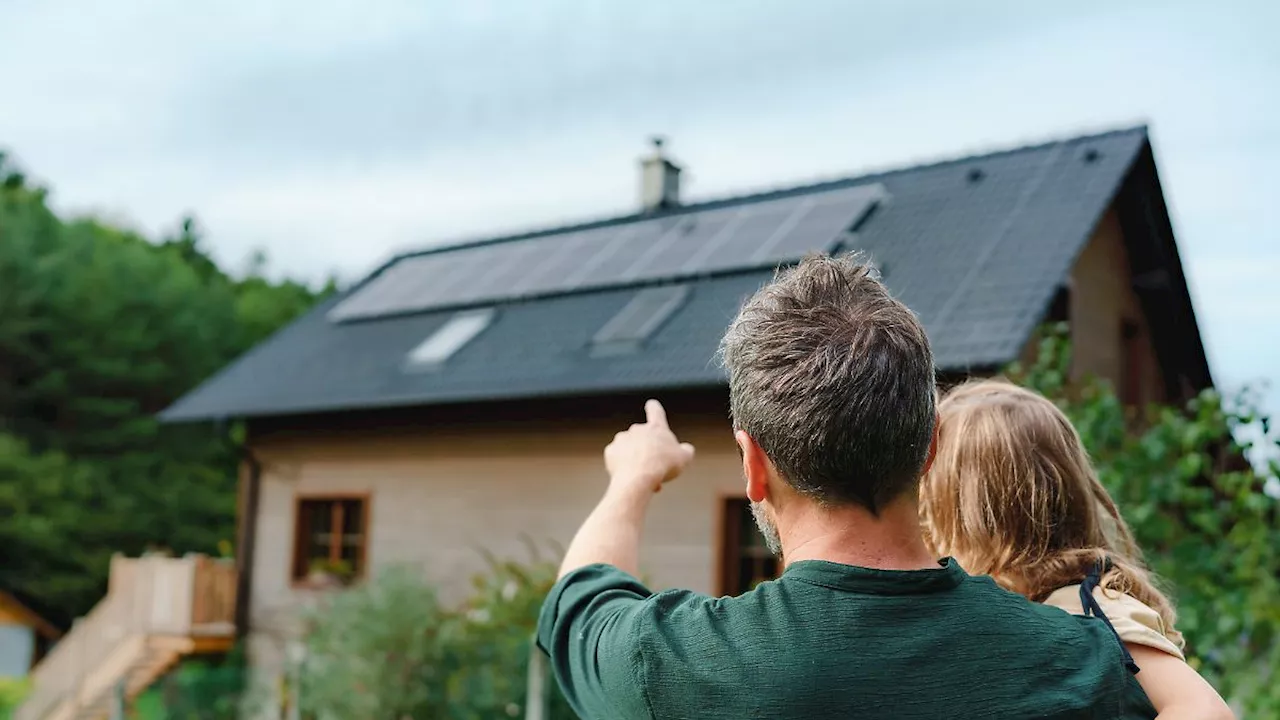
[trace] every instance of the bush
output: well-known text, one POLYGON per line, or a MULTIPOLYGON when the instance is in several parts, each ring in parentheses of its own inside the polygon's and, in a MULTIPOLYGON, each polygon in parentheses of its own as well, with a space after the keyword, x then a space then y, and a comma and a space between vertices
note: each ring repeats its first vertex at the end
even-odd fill
POLYGON ((29 687, 26 679, 6 678, 0 678, 0 720, 8 720, 26 696, 29 687))
POLYGON ((156 686, 147 690, 135 701, 132 716, 135 720, 235 720, 239 715, 240 704, 245 692, 247 676, 246 659, 243 645, 237 645, 224 656, 216 659, 196 659, 185 661, 156 686))
MULTIPOLYGON (((326 605, 309 617, 304 656, 298 676, 300 704, 303 715, 323 720, 349 718, 443 718, 473 720, 523 716, 525 710, 526 676, 539 606, 555 581, 556 566, 538 561, 528 564, 490 560, 490 572, 476 578, 474 595, 458 609, 444 608, 420 574, 408 568, 389 568, 365 584, 331 597, 326 605)), ((576 717, 556 689, 551 700, 551 719, 576 717)))
POLYGON ((1189 661, 1249 717, 1280 717, 1280 532, 1280 502, 1266 491, 1280 473, 1276 460, 1277 439, 1269 420, 1257 408, 1256 397, 1247 391, 1229 401, 1207 390, 1182 407, 1154 406, 1135 412, 1124 407, 1106 384, 1091 380, 1068 382, 1070 354, 1063 327, 1045 332, 1036 361, 1028 367, 1011 367, 1011 378, 1055 399, 1073 420, 1093 458, 1100 477, 1128 520, 1151 568, 1163 579, 1179 610, 1178 628, 1188 639, 1189 661))

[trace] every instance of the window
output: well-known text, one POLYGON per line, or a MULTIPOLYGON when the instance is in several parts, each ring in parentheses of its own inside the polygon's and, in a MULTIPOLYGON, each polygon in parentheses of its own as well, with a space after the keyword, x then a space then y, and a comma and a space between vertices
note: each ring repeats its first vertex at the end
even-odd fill
POLYGON ((1069 287, 1065 285, 1057 289, 1044 319, 1048 323, 1064 323, 1070 321, 1071 292, 1069 287))
POLYGON ((320 579, 344 583, 362 576, 365 570, 367 535, 367 498, 362 496, 299 497, 297 503, 292 577, 296 582, 320 579))
POLYGON ((443 363, 490 325, 494 316, 494 311, 491 307, 482 309, 458 312, 409 353, 408 362, 413 367, 434 367, 443 363))
POLYGON ((596 333, 592 341, 592 354, 598 356, 618 355, 637 351, 642 343, 646 340, 683 305, 689 295, 689 288, 686 284, 646 288, 638 291, 628 303, 596 333))
POLYGON ((722 539, 721 594, 735 596, 747 592, 761 582, 777 578, 780 571, 780 561, 769 549, 757 526, 748 501, 744 498, 731 498, 724 501, 722 522, 723 532, 722 539))
POLYGON ((1140 328, 1136 322, 1124 319, 1121 324, 1121 360, 1119 392, 1120 399, 1125 405, 1136 406, 1143 402, 1142 385, 1142 346, 1140 328))

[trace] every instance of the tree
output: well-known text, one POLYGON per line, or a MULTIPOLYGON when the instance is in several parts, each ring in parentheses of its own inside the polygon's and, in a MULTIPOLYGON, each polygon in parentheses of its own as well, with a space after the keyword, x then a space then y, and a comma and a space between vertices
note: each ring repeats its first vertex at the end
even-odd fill
POLYGON ((258 275, 236 279, 225 274, 207 253, 196 220, 185 218, 177 235, 156 243, 89 218, 62 220, 47 206, 45 190, 33 187, 0 153, 0 393, 0 558, 0 587, 40 600, 54 623, 66 627, 74 616, 87 612, 103 593, 110 553, 134 554, 155 546, 178 552, 212 552, 233 533, 236 453, 226 437, 205 426, 172 427, 159 424, 155 413, 311 306, 320 296, 301 282, 273 283, 258 275))
POLYGON ((1227 697, 1239 703, 1249 717, 1280 716, 1280 518, 1280 502, 1265 490, 1280 474, 1275 452, 1280 446, 1269 419, 1261 413, 1251 392, 1226 400, 1210 389, 1183 406, 1153 406, 1137 411, 1125 408, 1106 384, 1090 379, 1073 384, 1069 379, 1070 353, 1063 326, 1045 332, 1036 359, 1030 366, 1010 368, 1010 378, 1054 399, 1073 421, 1093 459, 1100 478, 1116 500, 1154 572, 1165 581, 1179 608, 1178 628, 1186 635, 1191 662, 1227 697), (1250 465, 1245 456, 1254 455, 1257 467, 1250 465))

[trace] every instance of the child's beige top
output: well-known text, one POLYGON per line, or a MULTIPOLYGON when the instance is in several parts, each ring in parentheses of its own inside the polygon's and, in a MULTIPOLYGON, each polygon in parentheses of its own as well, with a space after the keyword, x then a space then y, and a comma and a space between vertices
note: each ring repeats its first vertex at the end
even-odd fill
MULTIPOLYGON (((1181 637, 1170 628, 1166 628, 1164 621, 1157 612, 1132 596, 1096 587, 1092 594, 1123 642, 1145 646, 1160 650, 1185 660, 1182 650, 1183 643, 1181 637)), ((1053 606, 1074 614, 1084 614, 1080 598, 1080 585, 1071 585, 1056 590, 1043 603, 1053 606)))

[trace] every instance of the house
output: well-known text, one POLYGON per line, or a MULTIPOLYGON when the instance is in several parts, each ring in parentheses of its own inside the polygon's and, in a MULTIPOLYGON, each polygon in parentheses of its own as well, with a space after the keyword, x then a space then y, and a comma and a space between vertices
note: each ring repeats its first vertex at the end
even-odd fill
POLYGON ((25 678, 31 669, 62 636, 62 632, 30 607, 30 602, 23 602, 14 594, 0 590, 0 678, 25 678))
POLYGON ((1076 371, 1108 378, 1131 403, 1187 397, 1212 383, 1146 130, 1139 127, 840 180, 691 204, 679 196, 680 169, 658 149, 642 162, 641 207, 635 214, 401 255, 267 340, 164 411, 167 422, 246 420, 241 492, 239 615, 255 665, 269 672, 280 667, 299 610, 333 575, 361 577, 377 567, 403 563, 418 565, 449 599, 465 594, 470 576, 484 568, 481 549, 503 556, 525 556, 527 541, 565 543, 599 496, 604 483, 601 450, 615 431, 640 418, 642 399, 655 395, 666 404, 676 432, 700 449, 694 467, 657 498, 645 541, 646 572, 661 586, 679 585, 710 593, 736 593, 776 571, 743 501, 738 455, 728 426, 725 376, 715 361, 717 343, 741 302, 783 266, 809 253, 862 249, 878 266, 890 289, 923 317, 941 371, 957 375, 990 373, 1027 354, 1035 328, 1048 318, 1070 323, 1076 371))

